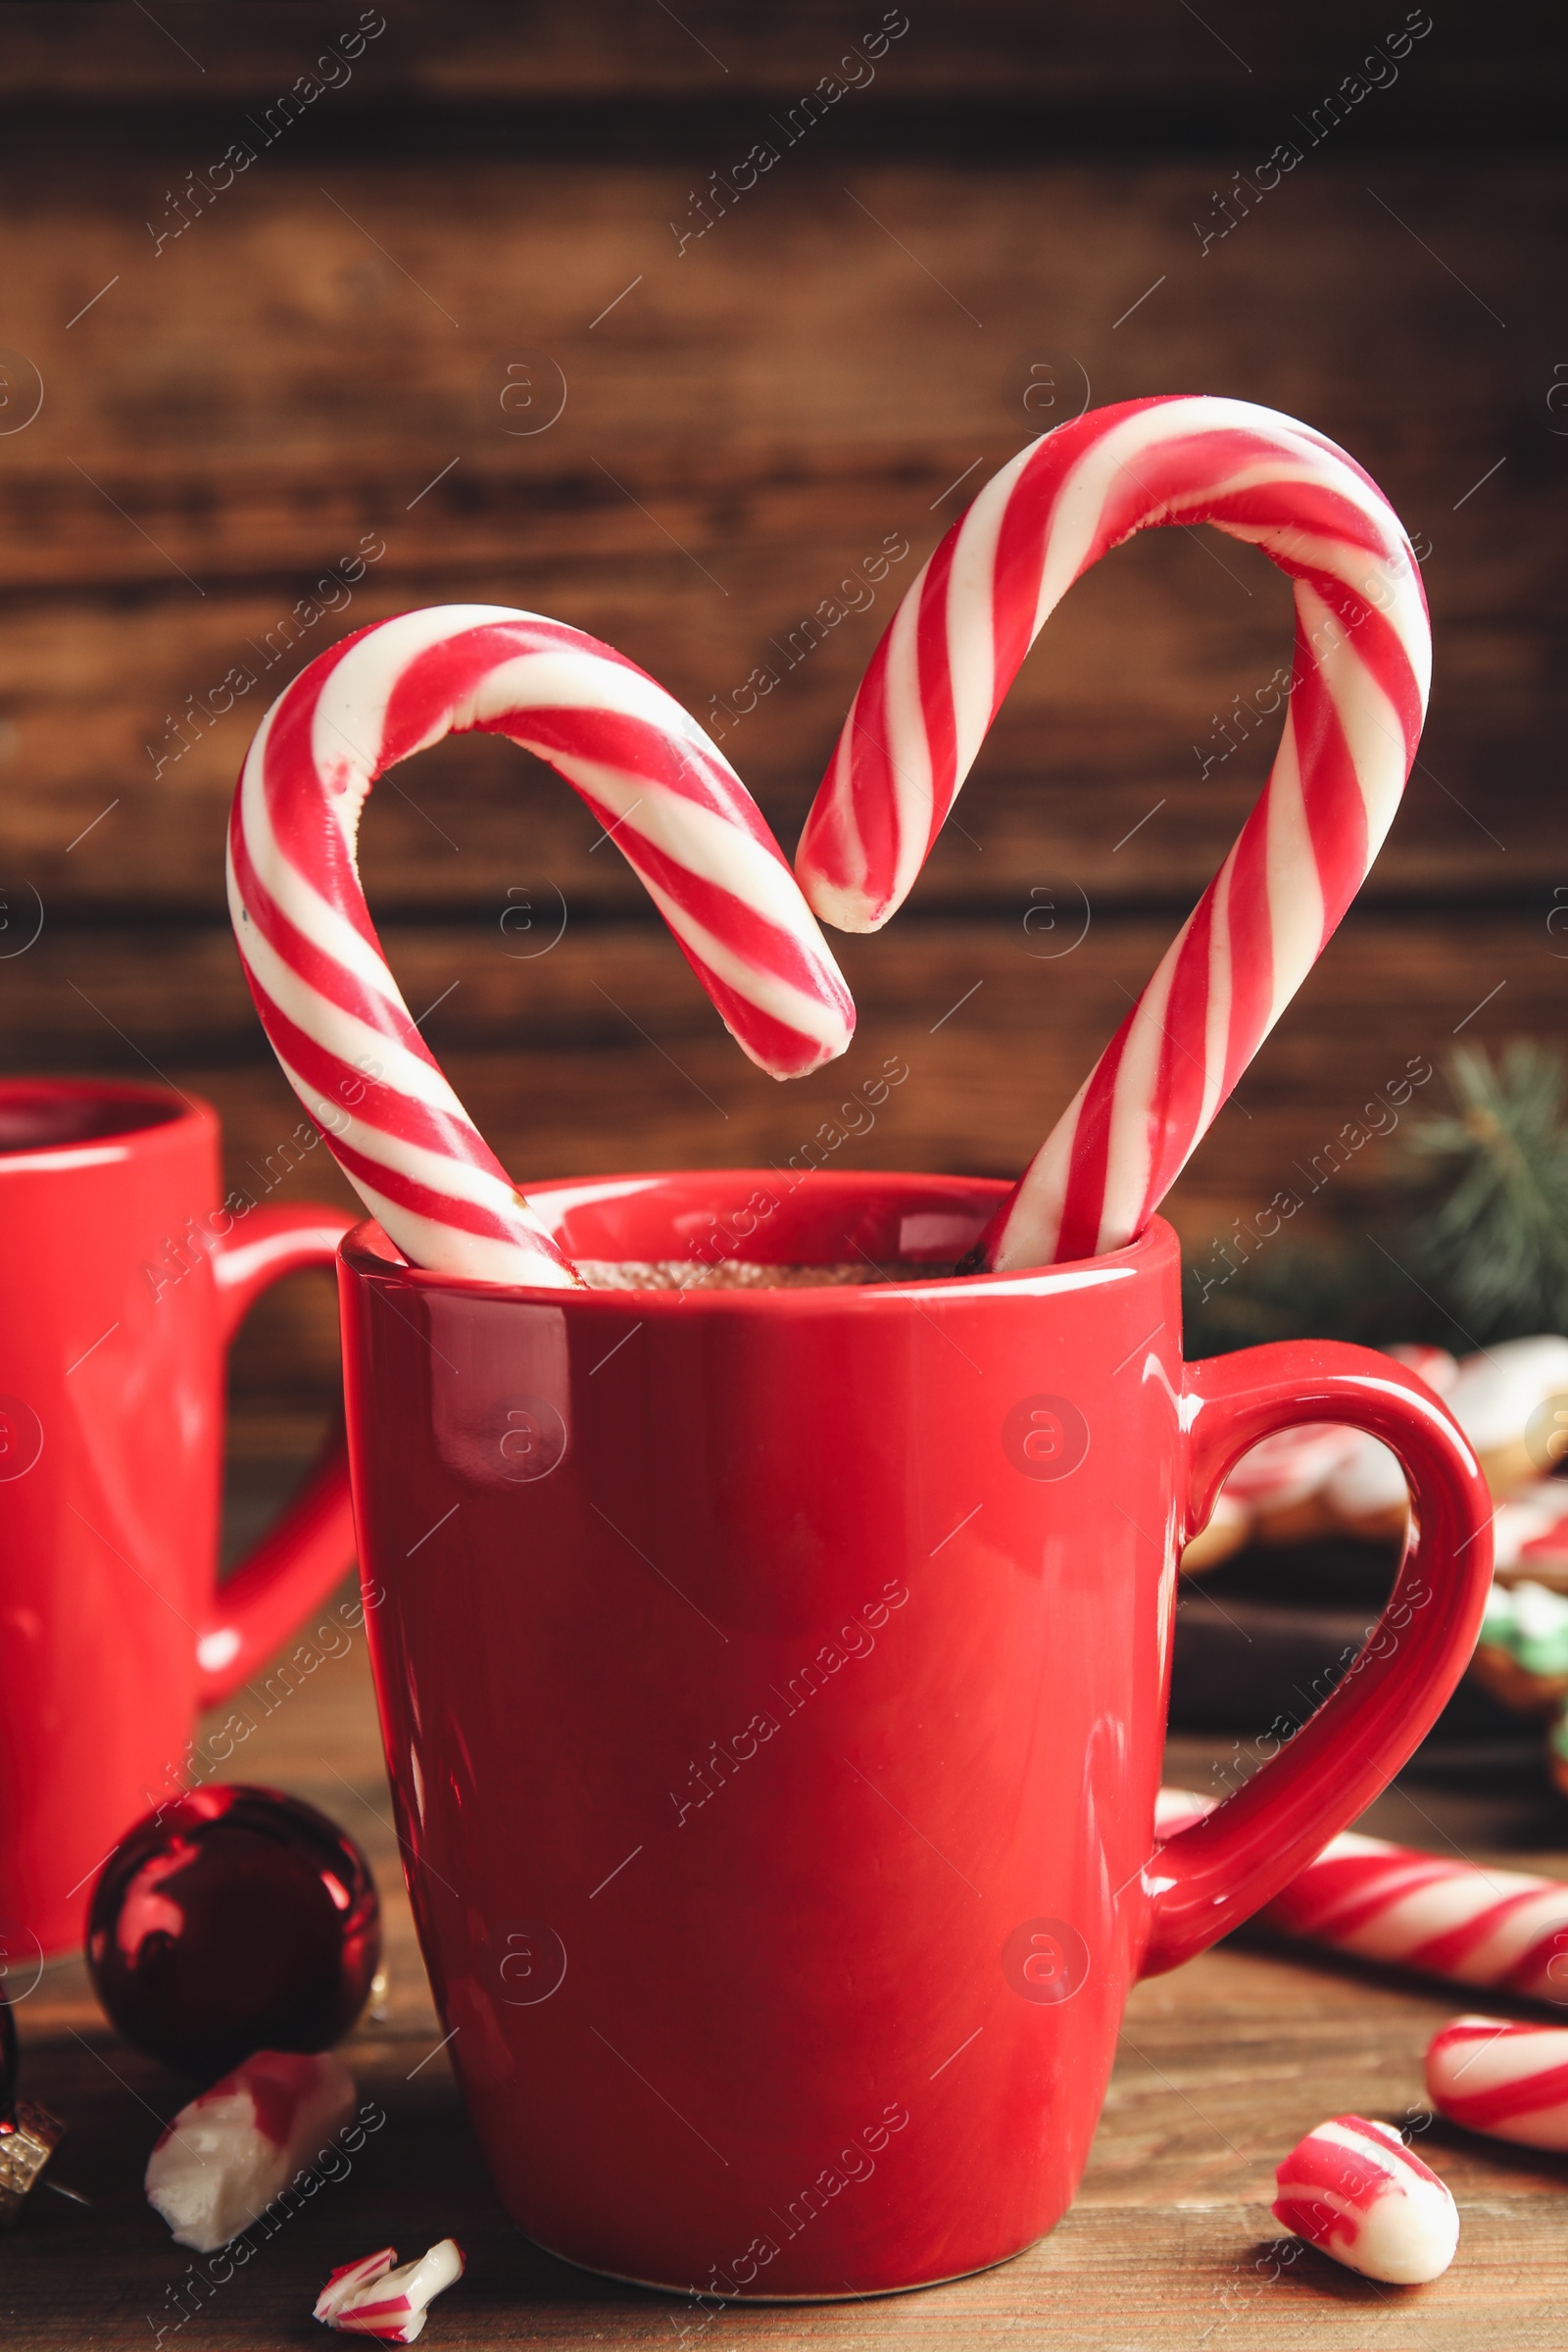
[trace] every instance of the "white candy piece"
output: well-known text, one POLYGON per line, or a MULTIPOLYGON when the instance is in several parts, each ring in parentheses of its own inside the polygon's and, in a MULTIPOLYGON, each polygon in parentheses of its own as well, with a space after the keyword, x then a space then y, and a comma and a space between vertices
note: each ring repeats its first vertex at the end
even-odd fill
POLYGON ((1274 2215, 1284 2226, 1347 2267, 1380 2281, 1404 2285, 1429 2282, 1446 2270, 1457 2247, 1459 2224, 1453 2198, 1440 2178, 1411 2153, 1395 2128, 1352 2115, 1326 2122, 1307 2134, 1279 2166, 1274 2215))
POLYGON ((1435 2106, 1449 2120, 1468 2129, 1522 2145, 1568 2152, 1568 2029, 1468 2014, 1454 2020, 1435 2036, 1426 2054, 1426 2085, 1435 2106))
POLYGON ((206 2253, 222 2247, 258 2219, 301 2171, 310 2167, 356 2111, 356 2088, 347 2069, 330 2053, 259 2052, 183 2108, 160 2137, 148 2162, 144 2184, 150 2202, 171 2227, 175 2241, 206 2253))
POLYGON ((395 2270, 396 2250, 388 2247, 333 2272, 314 2306, 314 2317, 332 2329, 363 2334, 393 2343, 412 2343, 423 2330, 428 2303, 464 2275, 465 2257, 453 2238, 442 2239, 422 2256, 395 2270))

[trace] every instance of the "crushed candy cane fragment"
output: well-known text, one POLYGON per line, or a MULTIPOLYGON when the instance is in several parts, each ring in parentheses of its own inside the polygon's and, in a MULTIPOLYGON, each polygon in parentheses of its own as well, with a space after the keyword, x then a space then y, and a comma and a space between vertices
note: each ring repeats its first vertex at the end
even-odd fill
POLYGON ((1307 2134, 1278 2167, 1274 2214, 1282 2225, 1348 2268, 1387 2283, 1419 2284, 1437 2278, 1453 2260, 1459 2230, 1457 2210, 1446 2184, 1407 2148, 1395 2127, 1351 2115, 1329 2120, 1307 2134))
POLYGON ((1452 2021, 1433 2038, 1426 2055, 1426 2081, 1430 2098, 1443 2115, 1464 2128, 1523 2145, 1568 2152, 1568 2029, 1468 2014, 1452 2021))
POLYGON ((396 2249, 389 2246, 332 2272, 317 2300, 312 2315, 319 2322, 331 2326, 338 2311, 362 2288, 378 2280, 394 2268, 397 2260, 396 2249))
POLYGON ((333 2272, 314 2306, 314 2317, 328 2328, 396 2343, 412 2343, 423 2329, 428 2303, 464 2275, 465 2257, 453 2238, 445 2238, 429 2248, 423 2256, 395 2270, 396 2249, 388 2247, 333 2272))
POLYGON ((301 2172, 309 2169, 355 2113, 356 2087, 345 2066, 333 2055, 262 2050, 183 2107, 159 2139, 148 2162, 145 2182, 148 2199, 170 2225, 175 2241, 207 2253, 227 2244, 261 2216, 301 2172))

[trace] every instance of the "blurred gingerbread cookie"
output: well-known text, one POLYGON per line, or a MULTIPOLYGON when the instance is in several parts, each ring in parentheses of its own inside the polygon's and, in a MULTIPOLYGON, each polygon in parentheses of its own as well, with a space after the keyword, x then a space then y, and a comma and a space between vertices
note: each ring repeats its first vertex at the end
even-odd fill
POLYGON ((1328 1480, 1363 1441, 1360 1432, 1338 1423, 1303 1424, 1276 1432, 1245 1455, 1225 1482, 1224 1495, 1251 1513, 1255 1540, 1274 1544, 1305 1541, 1329 1531, 1332 1523, 1323 1494, 1328 1480))
MULTIPOLYGON (((1399 1343, 1384 1351, 1416 1373, 1444 1400, 1472 1441, 1499 1508, 1497 1565, 1568 1573, 1568 1487, 1548 1476, 1568 1454, 1568 1338, 1544 1335, 1499 1344, 1459 1360, 1441 1348, 1399 1343)), ((1212 1568, 1250 1541, 1284 1545, 1337 1533, 1384 1545, 1402 1542, 1409 1515, 1404 1474, 1392 1450, 1370 1435, 1337 1424, 1305 1424, 1275 1433, 1245 1455, 1225 1482, 1210 1521, 1182 1554, 1185 1573, 1212 1568)))
POLYGON ((1516 1486, 1555 1469, 1568 1446, 1568 1339, 1552 1334, 1500 1343, 1463 1359, 1446 1400, 1474 1446, 1494 1494, 1503 1495, 1516 1486))
POLYGON ((1500 1582, 1516 1587, 1527 1578, 1560 1592, 1568 1583, 1568 1483, 1554 1478, 1539 1479, 1501 1501, 1494 1519, 1494 1565, 1500 1582))
POLYGON ((1202 1530, 1189 1541, 1182 1553, 1181 1567, 1184 1574, 1200 1573, 1217 1565, 1244 1545, 1251 1533, 1253 1514, 1249 1506, 1222 1488, 1209 1519, 1202 1530))
MULTIPOLYGON (((1408 1497, 1403 1472, 1390 1448, 1364 1433, 1357 1433, 1354 1445, 1328 1477, 1322 1496, 1327 1515, 1335 1528, 1368 1542, 1401 1542, 1408 1515, 1408 1497)), ((1449 1397, 1459 1378, 1460 1366, 1446 1349, 1414 1344, 1396 1344, 1384 1351, 1415 1372, 1441 1397, 1449 1397)))
MULTIPOLYGON (((1568 1443, 1568 1340, 1552 1334, 1495 1344, 1457 1362, 1444 1350, 1403 1345, 1386 1350, 1417 1372, 1445 1401, 1474 1446, 1494 1495, 1501 1501, 1528 1481, 1532 1490, 1561 1461, 1568 1443)), ((1327 1481, 1323 1500, 1333 1520, 1344 1531, 1369 1541, 1399 1540, 1407 1517, 1407 1497, 1402 1471, 1389 1448, 1366 1436, 1327 1481)))
POLYGON ((1542 1720, 1556 1717, 1568 1692, 1568 1598, 1527 1578, 1509 1587, 1494 1583, 1488 1604, 1472 1668, 1477 1678, 1492 1694, 1514 1713, 1542 1720))

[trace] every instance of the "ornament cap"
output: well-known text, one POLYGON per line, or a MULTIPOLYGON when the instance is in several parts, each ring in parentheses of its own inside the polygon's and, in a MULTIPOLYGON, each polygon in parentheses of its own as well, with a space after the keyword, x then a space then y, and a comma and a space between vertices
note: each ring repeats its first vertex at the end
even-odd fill
POLYGON ((12 2118, 0 2120, 0 2229, 14 2226, 22 2216, 27 2198, 64 2135, 66 2127, 44 2109, 27 2100, 18 2100, 12 2118))

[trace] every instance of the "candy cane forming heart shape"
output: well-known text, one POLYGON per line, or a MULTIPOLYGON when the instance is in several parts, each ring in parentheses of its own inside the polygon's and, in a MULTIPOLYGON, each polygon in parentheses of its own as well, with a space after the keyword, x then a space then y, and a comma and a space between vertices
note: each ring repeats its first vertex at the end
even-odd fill
POLYGON ((567 1287, 580 1279, 478 1134, 422 1040, 388 967, 366 904, 355 859, 359 817, 371 783, 385 768, 456 731, 501 732, 548 761, 572 785, 638 872, 730 1031, 751 1058, 777 1077, 799 1076, 846 1050, 855 1024, 851 997, 770 831, 741 782, 709 738, 662 688, 613 650, 565 625, 503 607, 455 606, 415 612, 361 630, 312 662, 270 709, 252 744, 236 793, 229 832, 228 886, 231 916, 251 992, 283 1069, 367 1206, 414 1264, 492 1282, 567 1287))
POLYGON ((1406 534, 1375 483, 1334 443, 1283 415, 1245 402, 1200 397, 1138 401, 1090 413, 1027 447, 983 489, 911 585, 868 667, 806 826, 796 862, 808 901, 823 919, 853 932, 878 929, 907 896, 1034 637, 1071 583, 1105 552, 1150 525, 1206 523, 1258 546, 1296 582, 1295 668, 1283 738, 1266 787, 1223 865, 1071 1105, 1064 1111, 984 1240, 982 1261, 998 1269, 1027 1267, 1117 1249, 1141 1232, 1336 928, 1387 834, 1416 752, 1430 678, 1430 635, 1423 590, 1406 534))
MULTIPOLYGON (((1342 918, 1390 826, 1420 737, 1431 659, 1425 601, 1408 539, 1375 483, 1330 441, 1278 413, 1222 398, 1181 398, 1096 411, 1030 445, 981 492, 906 595, 859 689, 805 831, 797 863, 815 911, 846 930, 876 929, 906 898, 1035 635, 1072 581, 1110 547, 1151 525, 1210 523, 1260 548, 1296 581, 1296 660, 1284 735, 1268 784, 1217 876, 989 1233, 982 1261, 1003 1270, 1116 1249, 1140 1233, 1342 918)), ((849 993, 760 813, 710 740, 660 686, 611 649, 562 624, 502 607, 452 607, 412 613, 358 633, 312 663, 266 714, 240 778, 230 829, 229 903, 251 991, 286 1073, 365 1201, 414 1264, 497 1282, 569 1285, 578 1278, 481 1139, 421 1040, 382 956, 356 870, 358 817, 375 775, 453 731, 499 731, 539 754, 572 784, 634 865, 738 1043, 775 1076, 800 1075, 845 1050, 854 1026, 849 993)))

